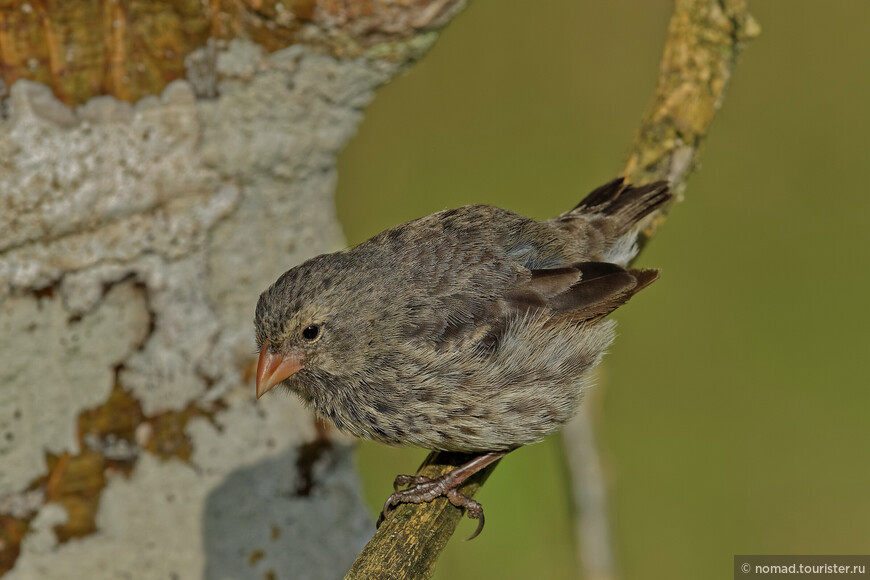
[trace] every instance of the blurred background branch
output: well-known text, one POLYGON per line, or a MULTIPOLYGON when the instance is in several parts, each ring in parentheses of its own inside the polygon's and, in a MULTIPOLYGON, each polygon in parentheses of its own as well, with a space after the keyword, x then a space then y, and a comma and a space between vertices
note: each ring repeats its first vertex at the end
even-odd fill
MULTIPOLYGON (((668 179, 676 191, 681 192, 692 169, 715 113, 722 104, 724 93, 744 42, 756 36, 761 30, 749 14, 744 0, 676 0, 660 65, 658 86, 634 140, 623 173, 631 183, 644 183, 660 179, 668 179)), ((360 555, 346 577, 352 579, 373 577, 417 579, 431 577, 438 557, 461 519, 460 511, 442 497, 428 504, 403 504, 392 512, 360 555)), ((564 436, 572 475, 575 505, 577 512, 576 527, 585 577, 597 580, 615 577, 607 514, 607 495, 600 459, 594 443, 594 429, 589 412, 586 408, 566 430, 564 436)), ((468 456, 433 452, 426 459, 417 474, 436 478, 468 460, 468 456)), ((471 498, 494 468, 495 464, 462 489, 471 498)), ((653 215, 644 236, 647 241, 664 218, 653 215)))

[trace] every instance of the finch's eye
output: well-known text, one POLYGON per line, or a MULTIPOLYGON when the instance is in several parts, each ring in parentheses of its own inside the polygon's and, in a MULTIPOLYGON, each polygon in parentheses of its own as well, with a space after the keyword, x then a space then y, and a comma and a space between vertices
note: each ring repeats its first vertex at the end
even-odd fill
POLYGON ((320 333, 320 328, 316 325, 309 325, 302 331, 302 335, 305 340, 312 341, 318 337, 320 333))

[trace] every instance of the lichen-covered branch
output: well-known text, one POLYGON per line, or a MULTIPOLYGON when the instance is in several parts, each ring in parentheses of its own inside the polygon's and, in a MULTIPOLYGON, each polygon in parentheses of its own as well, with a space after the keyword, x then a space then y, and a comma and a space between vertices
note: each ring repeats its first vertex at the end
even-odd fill
MULTIPOLYGON (((623 173, 631 183, 643 183, 660 179, 670 180, 677 191, 682 191, 686 178, 694 167, 701 145, 716 112, 722 103, 724 93, 743 43, 761 31, 748 12, 745 0, 676 0, 661 61, 658 85, 635 138, 623 173)), ((461 511, 442 498, 429 504, 399 506, 384 523, 360 555, 346 578, 382 577, 412 579, 431 577, 437 558, 460 520, 461 511)), ((429 477, 441 475, 460 464, 455 455, 434 452, 429 455, 418 473, 429 477)), ((654 214, 644 232, 644 239, 648 240, 664 217, 654 214)), ((482 477, 463 491, 471 497, 482 482, 482 477)))
MULTIPOLYGON (((657 180, 669 180, 675 192, 682 193, 687 178, 695 167, 700 150, 716 112, 721 106, 738 57, 744 43, 760 34, 760 27, 748 12, 745 0, 676 0, 660 65, 657 87, 634 139, 623 172, 629 183, 644 183, 657 180)), ((649 240, 663 219, 662 215, 654 215, 642 236, 645 242, 649 240)))

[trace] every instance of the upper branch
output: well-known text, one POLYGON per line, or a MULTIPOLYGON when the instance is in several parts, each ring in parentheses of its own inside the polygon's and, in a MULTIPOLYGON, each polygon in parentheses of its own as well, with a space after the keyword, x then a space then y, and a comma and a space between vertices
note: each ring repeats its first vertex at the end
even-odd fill
MULTIPOLYGON (((659 68, 658 84, 633 141, 623 174, 630 183, 642 183, 667 179, 678 196, 685 188, 686 180, 695 167, 703 143, 715 114, 721 106, 739 54, 746 41, 760 34, 760 27, 748 12, 745 0, 676 0, 659 68)), ((653 235, 657 226, 664 221, 664 216, 653 214, 641 234, 641 244, 646 243, 653 235)))

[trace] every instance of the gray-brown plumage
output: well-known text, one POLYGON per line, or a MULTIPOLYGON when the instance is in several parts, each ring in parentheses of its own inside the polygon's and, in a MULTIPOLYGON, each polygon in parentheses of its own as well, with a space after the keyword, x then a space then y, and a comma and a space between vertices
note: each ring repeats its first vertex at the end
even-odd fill
POLYGON ((409 444, 431 449, 481 453, 508 450, 540 440, 571 418, 589 381, 589 374, 613 339, 614 322, 601 319, 657 278, 657 271, 627 269, 636 252, 636 223, 671 199, 666 182, 634 188, 618 179, 593 191, 574 209, 548 221, 537 221, 493 206, 473 205, 440 212, 392 228, 351 249, 314 258, 286 272, 259 298, 255 320, 257 341, 261 351, 257 396, 281 383, 319 414, 346 432, 390 444, 409 444))

